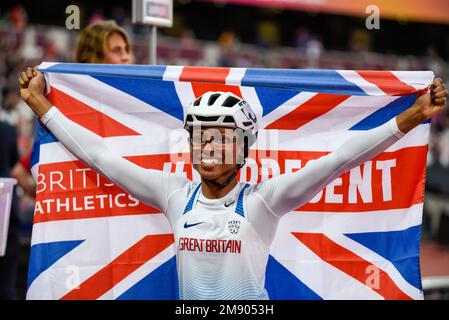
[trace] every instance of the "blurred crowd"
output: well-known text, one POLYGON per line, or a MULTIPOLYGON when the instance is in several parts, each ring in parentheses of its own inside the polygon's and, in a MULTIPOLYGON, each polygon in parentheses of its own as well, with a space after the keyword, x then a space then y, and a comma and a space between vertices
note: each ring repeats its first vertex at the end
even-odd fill
MULTIPOLYGON (((184 26, 175 34, 165 34, 160 31, 158 45, 158 64, 249 67, 294 68, 365 69, 413 70, 433 70, 436 75, 449 79, 448 64, 430 48, 427 57, 405 56, 381 54, 373 52, 366 31, 355 29, 348 45, 348 51, 327 51, 321 35, 313 32, 306 26, 299 26, 293 40, 295 47, 283 47, 279 46, 270 26, 262 26, 255 44, 246 44, 240 41, 238 34, 231 29, 223 30, 215 41, 197 39, 192 29, 184 26)), ((18 74, 27 66, 36 65, 43 61, 57 61, 64 62, 75 61, 75 47, 80 31, 53 26, 33 25, 28 24, 28 14, 22 6, 18 5, 7 12, 0 13, 0 121, 7 122, 16 129, 18 158, 24 165, 28 161, 33 142, 34 115, 19 97, 17 83, 18 74)), ((429 238, 438 237, 443 211, 449 207, 446 199, 449 195, 449 111, 433 119, 429 146, 427 188, 430 200, 425 211, 424 223, 428 225, 426 234, 429 238), (435 198, 436 204, 431 203, 435 198)), ((21 263, 19 260, 19 290, 15 296, 23 299, 25 291, 27 262, 34 208, 33 193, 20 186, 17 190, 18 200, 17 205, 14 209, 19 223, 20 241, 22 246, 21 263)), ((119 8, 110 16, 106 16, 100 11, 94 13, 89 19, 90 23, 113 18, 129 34, 135 63, 144 64, 148 63, 148 41, 149 33, 146 28, 133 26, 127 14, 119 8)))

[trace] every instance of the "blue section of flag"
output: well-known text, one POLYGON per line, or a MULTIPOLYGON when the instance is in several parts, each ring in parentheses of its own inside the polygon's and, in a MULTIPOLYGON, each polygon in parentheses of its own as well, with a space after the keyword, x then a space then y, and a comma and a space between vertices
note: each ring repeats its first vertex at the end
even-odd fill
POLYGON ((294 90, 282 90, 263 87, 256 87, 255 89, 259 100, 263 108, 263 116, 268 114, 287 101, 296 95, 300 93, 300 91, 294 90))
POLYGON ((173 257, 145 277, 121 295, 116 300, 154 300, 178 300, 179 296, 178 281, 176 269, 176 258, 173 257))
POLYGON ((322 300, 322 298, 318 295, 295 276, 273 257, 270 254, 268 261, 266 272, 265 287, 268 292, 270 300, 322 300))
POLYGON ((278 69, 268 69, 257 68, 253 69, 247 69, 245 74, 240 83, 244 86, 260 86, 265 87, 293 89, 303 91, 352 95, 367 95, 363 90, 353 83, 346 80, 336 70, 300 70, 278 69))
MULTIPOLYGON (((367 130, 378 127, 407 109, 413 105, 416 100, 416 96, 412 94, 408 95, 402 96, 391 102, 384 107, 378 110, 354 125, 348 130, 367 130)), ((423 122, 426 123, 430 123, 430 120, 423 122)))
POLYGON ((97 79, 142 101, 160 110, 173 116, 182 121, 184 117, 184 114, 182 105, 175 88, 174 82, 170 81, 155 80, 140 78, 109 77, 101 76, 93 76, 97 79))
POLYGON ((74 241, 64 241, 44 243, 33 245, 31 249, 29 261, 28 286, 29 287, 37 277, 65 255, 81 244, 85 240, 78 240, 74 241))
POLYGON ((419 262, 419 257, 420 225, 400 231, 377 232, 345 234, 346 236, 368 248, 391 262, 404 278, 405 280, 418 289, 422 289, 419 262))
POLYGON ((36 119, 35 122, 34 141, 30 158, 30 166, 32 167, 38 163, 40 158, 40 145, 53 142, 57 142, 58 141, 56 137, 49 131, 36 119))
POLYGON ((78 63, 59 63, 44 69, 39 69, 39 71, 56 73, 75 74, 80 74, 94 76, 110 76, 126 78, 146 78, 162 80, 166 67, 165 65, 156 66, 152 65, 121 65, 78 63))
POLYGON ((40 155, 40 142, 35 140, 32 147, 30 158, 30 166, 31 168, 35 165, 39 163, 40 155))

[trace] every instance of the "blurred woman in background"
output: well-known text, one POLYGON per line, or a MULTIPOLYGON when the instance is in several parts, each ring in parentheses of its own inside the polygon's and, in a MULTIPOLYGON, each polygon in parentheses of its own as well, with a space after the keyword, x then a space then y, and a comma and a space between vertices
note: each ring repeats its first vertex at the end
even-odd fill
POLYGON ((130 64, 134 62, 134 60, 128 35, 124 29, 117 25, 115 21, 111 20, 107 20, 94 23, 88 26, 82 31, 76 47, 76 55, 75 60, 79 63, 95 63, 118 64, 130 64))

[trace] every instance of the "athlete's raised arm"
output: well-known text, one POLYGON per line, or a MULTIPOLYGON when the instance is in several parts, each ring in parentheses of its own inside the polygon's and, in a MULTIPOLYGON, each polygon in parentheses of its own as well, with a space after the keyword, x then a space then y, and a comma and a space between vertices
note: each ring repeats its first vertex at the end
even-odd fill
POLYGON ((311 161, 303 168, 293 173, 280 175, 261 183, 255 190, 265 202, 269 210, 276 215, 280 216, 297 208, 309 201, 328 184, 345 172, 371 159, 399 140, 402 136, 444 108, 448 93, 442 80, 437 78, 430 87, 430 93, 421 95, 416 101, 414 105, 386 123, 376 128, 367 131, 349 140, 335 151, 316 160, 311 161))
POLYGON ((19 79, 20 91, 21 96, 41 120, 46 127, 52 132, 65 147, 77 157, 131 194, 142 201, 165 212, 168 197, 171 192, 181 187, 189 181, 186 177, 157 170, 145 169, 125 159, 109 150, 100 137, 67 118, 55 107, 51 103, 43 94, 45 86, 45 81, 42 74, 31 68, 27 68, 21 75, 19 79))

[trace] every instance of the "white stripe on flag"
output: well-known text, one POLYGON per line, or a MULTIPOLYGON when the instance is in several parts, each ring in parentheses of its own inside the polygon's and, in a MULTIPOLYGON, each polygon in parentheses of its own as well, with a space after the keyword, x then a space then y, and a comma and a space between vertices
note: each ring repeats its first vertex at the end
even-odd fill
POLYGON ((246 68, 230 68, 230 71, 227 77, 226 76, 225 84, 228 85, 240 86, 241 85, 241 81, 244 76, 246 72, 246 68))
POLYGON ((397 209, 353 212, 313 212, 309 211, 291 212, 282 217, 279 223, 277 235, 286 232, 323 233, 331 233, 337 230, 343 234, 350 233, 377 232, 385 232, 395 230, 403 230, 420 224, 422 215, 423 204, 419 203, 405 209, 397 209), (326 220, 325 224, 321 223, 326 220))
POLYGON ((182 66, 167 66, 164 73, 163 78, 164 81, 178 81, 184 67, 182 66))
POLYGON ((435 76, 433 71, 412 72, 408 71, 392 71, 392 72, 398 79, 407 84, 413 87, 418 90, 426 88, 433 81, 434 77, 435 76))
POLYGON ((60 63, 52 62, 42 62, 38 67, 39 70, 41 71, 45 71, 45 69, 47 69, 55 65, 59 64, 60 63))
POLYGON ((192 86, 190 82, 174 82, 175 89, 179 99, 184 109, 184 117, 182 118, 185 118, 186 110, 195 100, 196 99, 192 86))
POLYGON ((353 83, 359 87, 367 94, 371 96, 381 96, 385 95, 385 91, 384 93, 379 87, 372 83, 366 80, 362 77, 355 71, 351 70, 337 70, 337 72, 341 75, 348 81, 353 83))
MULTIPOLYGON (((97 240, 101 240, 102 233, 98 230, 113 227, 117 227, 113 231, 118 232, 124 239, 128 234, 131 239, 139 239, 148 234, 172 233, 171 227, 165 215, 161 213, 156 213, 152 214, 139 214, 119 216, 81 219, 73 219, 53 221, 37 223, 33 225, 33 233, 31 243, 33 245, 41 243, 60 241, 82 240, 86 239, 97 240)), ((117 255, 125 249, 113 248, 112 255, 117 255)), ((121 246, 120 241, 114 241, 116 243, 121 246)), ((109 229, 106 234, 109 234, 109 229)))
POLYGON ((260 121, 263 117, 263 108, 258 97, 256 90, 254 87, 250 87, 242 86, 240 89, 242 96, 242 98, 248 102, 252 109, 255 113, 258 120, 259 120, 259 124, 258 125, 260 130, 260 121))

